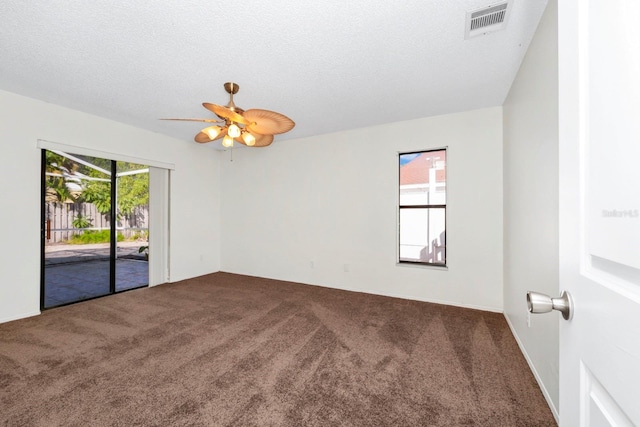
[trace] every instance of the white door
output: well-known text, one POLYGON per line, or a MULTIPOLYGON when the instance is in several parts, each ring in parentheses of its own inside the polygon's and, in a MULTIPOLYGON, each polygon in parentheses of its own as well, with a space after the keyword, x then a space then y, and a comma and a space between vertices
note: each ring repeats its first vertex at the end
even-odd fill
POLYGON ((573 318, 568 321, 560 320, 560 426, 640 426, 640 23, 640 0, 559 0, 560 191, 560 286, 574 297, 573 318))

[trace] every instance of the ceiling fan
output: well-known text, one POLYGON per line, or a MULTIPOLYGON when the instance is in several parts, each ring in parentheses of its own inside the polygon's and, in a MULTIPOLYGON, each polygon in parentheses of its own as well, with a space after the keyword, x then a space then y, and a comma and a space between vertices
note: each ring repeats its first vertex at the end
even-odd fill
POLYGON ((254 109, 244 110, 236 106, 233 100, 233 95, 239 91, 239 84, 228 82, 223 85, 230 97, 229 103, 224 106, 204 102, 202 106, 213 113, 218 117, 209 119, 199 118, 167 118, 162 120, 195 121, 215 124, 204 128, 195 136, 194 140, 199 143, 205 143, 223 138, 222 145, 226 147, 233 147, 234 141, 250 147, 265 147, 273 143, 274 135, 287 132, 295 126, 294 122, 285 115, 272 111, 260 109, 254 109))

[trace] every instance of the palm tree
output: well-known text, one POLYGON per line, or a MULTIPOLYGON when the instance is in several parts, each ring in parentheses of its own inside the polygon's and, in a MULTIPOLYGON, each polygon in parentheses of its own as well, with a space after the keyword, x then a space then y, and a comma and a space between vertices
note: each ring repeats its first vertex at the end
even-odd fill
POLYGON ((47 201, 61 203, 69 201, 75 202, 78 197, 72 193, 68 185, 67 177, 78 169, 76 163, 56 153, 47 150, 45 151, 46 161, 46 195, 47 201))

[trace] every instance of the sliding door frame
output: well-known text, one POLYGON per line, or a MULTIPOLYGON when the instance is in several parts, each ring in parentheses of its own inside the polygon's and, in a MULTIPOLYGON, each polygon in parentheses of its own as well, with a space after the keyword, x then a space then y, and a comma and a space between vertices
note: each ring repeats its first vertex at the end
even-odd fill
POLYGON ((45 245, 47 229, 47 224, 46 201, 46 193, 47 189, 46 178, 46 150, 42 148, 41 153, 41 194, 40 198, 41 214, 40 225, 41 229, 40 248, 40 311, 44 310, 45 302, 45 245))
MULTIPOLYGON (((41 286, 40 297, 40 308, 44 311, 45 295, 45 260, 46 214, 44 204, 46 193, 46 157, 45 150, 57 151, 103 158, 112 161, 112 176, 115 176, 115 169, 118 161, 148 165, 150 170, 149 203, 149 233, 151 237, 149 243, 149 287, 170 282, 170 228, 170 172, 176 168, 174 164, 154 159, 142 158, 119 153, 115 153, 39 139, 36 145, 41 151, 41 219, 40 282, 41 286)), ((112 226, 110 241, 114 243, 110 246, 110 294, 114 294, 116 282, 115 266, 116 260, 117 230, 112 226)), ((112 203, 111 210, 111 217, 116 218, 117 203, 112 203)), ((111 193, 112 200, 117 199, 113 192, 118 190, 112 184, 111 193)), ((92 299, 88 298, 81 301, 92 299)))
POLYGON ((116 278, 117 244, 117 208, 118 204, 117 195, 117 162, 111 159, 110 164, 111 168, 110 187, 110 255, 109 263, 110 268, 109 275, 110 278, 109 283, 109 295, 116 294, 116 278))

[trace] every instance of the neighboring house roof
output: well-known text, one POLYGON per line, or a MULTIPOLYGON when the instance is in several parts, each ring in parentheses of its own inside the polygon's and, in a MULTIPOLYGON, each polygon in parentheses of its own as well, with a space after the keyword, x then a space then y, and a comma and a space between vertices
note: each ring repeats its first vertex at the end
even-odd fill
POLYGON ((429 169, 435 166, 435 161, 441 161, 445 162, 445 168, 436 170, 436 182, 446 182, 446 150, 440 151, 433 151, 421 153, 421 154, 405 164, 400 166, 400 185, 413 185, 429 183, 429 169))

